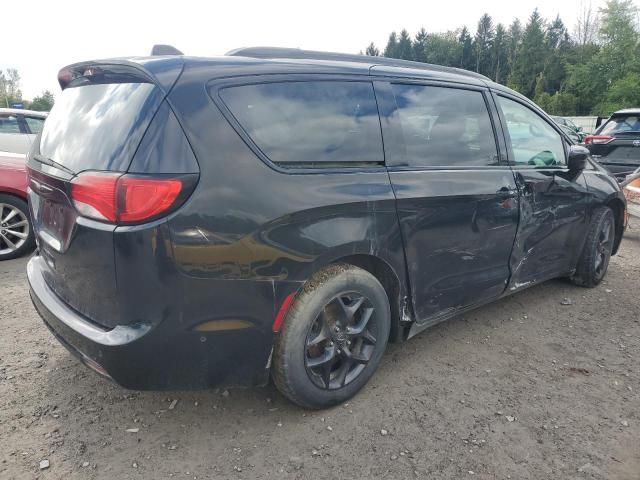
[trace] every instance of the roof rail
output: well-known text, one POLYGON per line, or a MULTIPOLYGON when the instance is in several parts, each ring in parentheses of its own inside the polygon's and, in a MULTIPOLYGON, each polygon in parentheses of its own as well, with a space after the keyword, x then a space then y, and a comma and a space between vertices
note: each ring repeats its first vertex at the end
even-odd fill
POLYGON ((264 47, 246 47, 232 50, 226 53, 227 56, 242 56, 255 58, 274 59, 278 58, 299 59, 327 60, 353 62, 395 67, 411 68, 415 69, 435 71, 457 74, 489 81, 492 81, 487 77, 478 73, 458 68, 385 57, 361 55, 305 50, 294 48, 264 47))

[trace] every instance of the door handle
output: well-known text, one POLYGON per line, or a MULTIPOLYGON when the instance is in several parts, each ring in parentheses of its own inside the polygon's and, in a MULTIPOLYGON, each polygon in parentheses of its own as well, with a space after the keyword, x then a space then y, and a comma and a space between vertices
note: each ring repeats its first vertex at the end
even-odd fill
POLYGON ((511 189, 507 187, 503 187, 497 191, 496 194, 499 198, 504 199, 513 198, 517 196, 519 192, 515 189, 511 189))

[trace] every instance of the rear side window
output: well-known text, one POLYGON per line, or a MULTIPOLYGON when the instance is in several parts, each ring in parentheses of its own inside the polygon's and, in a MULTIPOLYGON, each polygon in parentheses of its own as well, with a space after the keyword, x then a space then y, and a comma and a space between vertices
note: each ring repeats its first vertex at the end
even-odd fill
POLYGON ((0 115, 0 133, 20 133, 20 129, 17 116, 13 115, 0 115))
POLYGON ((31 134, 36 134, 40 133, 43 127, 44 122, 44 118, 37 117, 33 117, 25 116, 25 121, 28 127, 31 134))
POLYGON ((622 116, 617 116, 610 119, 603 127, 599 134, 605 135, 609 135, 629 133, 640 133, 640 115, 626 115, 622 116))
POLYGON ((44 125, 40 146, 40 154, 49 158, 75 172, 89 170, 126 171, 136 149, 162 98, 160 91, 151 83, 107 83, 105 84, 92 84, 65 89, 58 97, 44 125))
POLYGON ((310 167, 338 165, 343 166, 356 166, 373 163, 382 164, 384 160, 379 119, 372 84, 364 82, 332 81, 310 81, 255 84, 223 88, 220 92, 220 96, 238 122, 265 156, 278 165, 293 167, 310 167))
POLYGON ((406 160, 409 166, 476 166, 499 165, 499 158, 491 121, 482 93, 477 91, 431 86, 403 84, 392 84, 392 90, 396 101, 398 117, 403 134, 406 151, 406 160))

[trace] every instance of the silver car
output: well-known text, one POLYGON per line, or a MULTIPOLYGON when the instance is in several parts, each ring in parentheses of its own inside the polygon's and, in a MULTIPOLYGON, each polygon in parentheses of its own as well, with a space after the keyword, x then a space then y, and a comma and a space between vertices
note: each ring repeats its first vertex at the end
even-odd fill
POLYGON ((42 129, 45 120, 47 116, 46 112, 33 111, 21 109, 0 108, 0 154, 5 153, 9 153, 21 155, 27 155, 36 136, 42 129))

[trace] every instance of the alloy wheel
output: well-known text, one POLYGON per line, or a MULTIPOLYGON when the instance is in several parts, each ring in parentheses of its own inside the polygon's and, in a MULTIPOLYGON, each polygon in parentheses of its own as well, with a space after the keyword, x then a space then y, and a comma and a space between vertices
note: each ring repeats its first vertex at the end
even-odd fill
POLYGON ((306 338, 305 349, 305 368, 312 382, 319 388, 330 390, 339 389, 350 383, 360 375, 370 361, 374 351, 378 333, 375 311, 370 300, 359 293, 349 292, 338 295, 326 304, 312 325, 306 338))
POLYGON ((30 226, 26 214, 16 207, 12 205, 4 203, 0 203, 0 256, 12 253, 20 248, 28 240, 30 226))

